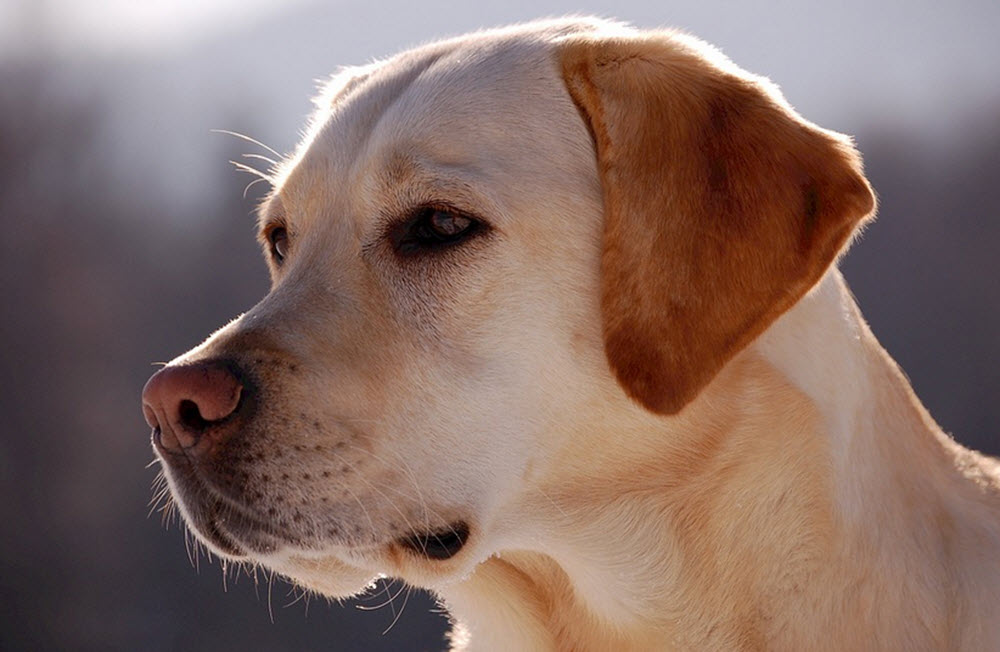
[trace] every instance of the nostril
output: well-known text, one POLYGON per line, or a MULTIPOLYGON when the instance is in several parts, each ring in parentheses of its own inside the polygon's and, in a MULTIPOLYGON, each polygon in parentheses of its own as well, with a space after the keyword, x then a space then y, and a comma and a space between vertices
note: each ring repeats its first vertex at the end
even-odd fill
POLYGON ((198 432, 203 430, 209 426, 211 422, 205 419, 202 415, 197 404, 194 401, 185 399, 181 401, 178 410, 179 421, 182 426, 188 430, 194 432, 198 432))
POLYGON ((226 360, 207 360, 191 363, 164 367, 150 378, 143 390, 143 413, 150 426, 162 435, 159 440, 164 448, 192 448, 206 435, 215 442, 233 433, 235 427, 221 427, 232 418, 235 422, 245 391, 243 376, 238 366, 226 360))

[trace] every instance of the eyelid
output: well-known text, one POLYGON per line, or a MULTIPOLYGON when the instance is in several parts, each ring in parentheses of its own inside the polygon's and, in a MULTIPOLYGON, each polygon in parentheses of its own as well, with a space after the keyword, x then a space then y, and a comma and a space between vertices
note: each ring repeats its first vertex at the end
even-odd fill
POLYGON ((263 227, 258 236, 259 239, 264 245, 271 246, 271 239, 274 232, 279 229, 284 229, 290 236, 290 230, 284 222, 274 222, 263 227))
POLYGON ((381 230, 383 237, 389 235, 393 229, 416 218, 426 211, 437 211, 456 214, 462 216, 480 224, 485 228, 492 229, 492 224, 487 220, 482 218, 478 212, 466 209, 450 201, 432 200, 414 204, 406 210, 395 214, 391 217, 384 220, 381 230))
POLYGON ((283 222, 275 221, 276 222, 271 222, 261 227, 258 233, 258 240, 264 244, 270 244, 270 237, 274 230, 278 228, 288 228, 283 222))

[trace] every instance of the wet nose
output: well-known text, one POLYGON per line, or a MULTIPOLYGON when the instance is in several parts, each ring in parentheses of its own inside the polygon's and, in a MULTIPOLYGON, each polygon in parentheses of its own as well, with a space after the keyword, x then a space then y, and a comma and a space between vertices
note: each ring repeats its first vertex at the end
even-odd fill
POLYGON ((218 427, 237 411, 244 388, 232 363, 210 360, 189 364, 164 367, 148 380, 142 392, 143 410, 146 421, 154 430, 154 438, 166 450, 190 449, 195 452, 198 444, 206 439, 213 440, 224 436, 229 429, 218 427))

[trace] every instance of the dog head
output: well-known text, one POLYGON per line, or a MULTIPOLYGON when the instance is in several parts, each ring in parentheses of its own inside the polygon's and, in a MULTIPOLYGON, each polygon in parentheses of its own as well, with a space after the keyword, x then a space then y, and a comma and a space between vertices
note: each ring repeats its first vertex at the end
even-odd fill
POLYGON ((144 390, 144 408, 170 487, 190 527, 219 555, 259 562, 329 595, 352 595, 381 573, 431 588, 463 578, 482 560, 499 551, 536 545, 540 536, 523 511, 551 475, 600 476, 589 438, 596 429, 626 429, 631 420, 674 420, 730 359, 819 280, 874 204, 848 139, 803 122, 766 81, 749 75, 695 39, 671 33, 639 33, 615 24, 584 20, 541 23, 437 43, 337 76, 327 86, 303 144, 275 176, 275 188, 260 210, 260 239, 273 277, 272 289, 260 303, 152 377, 144 390))

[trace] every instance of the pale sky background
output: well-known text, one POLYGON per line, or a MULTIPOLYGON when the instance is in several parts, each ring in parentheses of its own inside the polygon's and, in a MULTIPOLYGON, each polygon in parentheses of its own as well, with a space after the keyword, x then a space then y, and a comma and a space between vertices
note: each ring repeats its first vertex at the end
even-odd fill
POLYGON ((108 160, 129 183, 147 185, 152 196, 167 192, 184 213, 204 199, 206 175, 225 166, 217 153, 222 139, 210 130, 223 128, 249 133, 284 153, 292 149, 307 115, 316 83, 342 65, 366 62, 436 38, 543 16, 586 13, 618 18, 641 27, 676 26, 716 44, 741 67, 772 78, 802 115, 822 126, 847 133, 891 131, 939 150, 976 140, 976 124, 991 117, 1000 103, 1000 2, 993 0, 949 2, 922 0, 846 0, 749 2, 697 0, 654 1, 530 0, 484 3, 450 1, 304 0, 103 0, 0 0, 0 66, 45 60, 47 88, 54 102, 92 96, 105 104, 102 134, 108 160))
POLYGON ((264 0, 4 0, 0 5, 0 54, 23 53, 41 48, 61 56, 100 56, 161 55, 222 32, 236 30, 297 5, 305 4, 307 0, 286 0, 279 2, 264 0))
MULTIPOLYGON (((840 108, 865 98, 842 98, 846 86, 853 81, 855 94, 872 93, 891 102, 904 117, 924 106, 936 107, 948 102, 947 91, 960 87, 992 97, 1000 96, 1000 37, 1000 2, 985 0, 950 2, 919 0, 870 0, 745 2, 693 0, 662 1, 624 0, 613 2, 546 0, 515 0, 498 3, 453 2, 442 0, 415 2, 381 2, 377 0, 283 0, 1 0, 0 5, 0 58, 42 54, 60 59, 156 58, 170 60, 212 42, 245 35, 244 43, 312 49, 314 38, 322 39, 332 57, 328 67, 384 55, 431 38, 534 17, 572 13, 590 13, 617 17, 641 26, 671 25, 685 28, 720 46, 744 67, 772 77, 794 72, 786 81, 818 93, 821 88, 836 88, 840 108), (293 43, 282 43, 287 15, 303 17, 310 24, 293 43), (281 31, 269 34, 267 24, 272 23, 281 31)), ((267 58, 267 46, 258 54, 267 58)), ((822 99, 832 102, 834 93, 822 99)))
MULTIPOLYGON (((0 369, 3 422, 0 437, 0 522, 18 524, 0 537, 0 650, 304 650, 435 650, 425 631, 444 627, 428 600, 414 593, 395 629, 382 636, 400 604, 372 612, 298 602, 280 586, 264 582, 221 583, 217 566, 191 570, 178 528, 164 532, 157 518, 147 519, 151 455, 138 395, 156 360, 170 359, 255 302, 267 291, 268 279, 254 239, 253 196, 241 202, 240 193, 251 178, 226 162, 258 148, 211 130, 242 131, 285 153, 293 148, 311 107, 315 84, 342 65, 364 63, 433 39, 532 18, 579 13, 615 17, 644 28, 674 25, 717 45, 742 68, 770 77, 805 118, 855 137, 880 200, 880 216, 843 261, 843 269, 874 331, 914 381, 915 389, 945 429, 975 447, 1000 454, 996 425, 1000 420, 1000 294, 997 290, 1000 212, 1000 0, 743 0, 513 0, 493 2, 342 0, 0 0, 0 213, 5 221, 0 256, 5 302, 0 337, 7 345, 0 369)), ((372 595, 361 606, 385 602, 372 595)))

